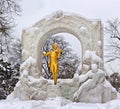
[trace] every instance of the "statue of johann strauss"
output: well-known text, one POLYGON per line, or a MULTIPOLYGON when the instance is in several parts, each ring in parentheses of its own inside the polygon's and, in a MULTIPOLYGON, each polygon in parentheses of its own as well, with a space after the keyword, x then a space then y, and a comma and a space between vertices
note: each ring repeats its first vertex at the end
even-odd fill
POLYGON ((64 50, 60 49, 57 43, 54 43, 52 46, 53 49, 51 51, 47 52, 43 52, 44 56, 49 56, 50 57, 50 61, 49 66, 50 64, 50 70, 51 70, 54 81, 55 86, 57 82, 59 68, 58 59, 60 58, 61 54, 63 51, 64 50))

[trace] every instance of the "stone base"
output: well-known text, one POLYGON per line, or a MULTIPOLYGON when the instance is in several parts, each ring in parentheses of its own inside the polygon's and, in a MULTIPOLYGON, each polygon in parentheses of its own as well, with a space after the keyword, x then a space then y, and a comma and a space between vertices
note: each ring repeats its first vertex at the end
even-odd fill
POLYGON ((47 98, 51 97, 49 98, 51 98, 60 96, 70 100, 72 100, 73 96, 77 89, 78 89, 79 85, 72 80, 74 79, 58 79, 58 81, 56 85, 54 85, 53 80, 48 80, 47 93, 47 98))
POLYGON ((57 85, 48 85, 47 88, 47 98, 51 98, 61 96, 61 90, 59 86, 57 85))
MULTIPOLYGON (((19 98, 21 100, 44 100, 49 98, 62 97, 63 97, 72 101, 74 101, 73 99, 74 95, 81 86, 80 85, 78 81, 74 81, 74 79, 58 79, 58 81, 56 85, 55 86, 53 80, 47 80, 43 78, 42 78, 38 81, 38 78, 36 82, 38 83, 35 83, 33 84, 29 87, 25 87, 23 83, 23 86, 22 84, 17 86, 11 96, 14 98, 12 99, 19 98)), ((95 87, 91 88, 90 90, 86 90, 86 87, 84 90, 80 96, 79 95, 78 102, 95 103, 104 103, 106 102, 117 98, 117 92, 112 90, 112 86, 107 86, 106 88, 103 83, 97 83, 95 87)))

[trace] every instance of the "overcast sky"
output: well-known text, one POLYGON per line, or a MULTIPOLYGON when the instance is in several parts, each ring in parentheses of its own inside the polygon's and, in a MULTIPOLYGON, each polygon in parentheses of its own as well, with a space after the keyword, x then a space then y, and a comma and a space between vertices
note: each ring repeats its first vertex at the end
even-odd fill
POLYGON ((16 21, 18 25, 17 24, 17 29, 15 31, 17 37, 21 37, 21 32, 23 28, 27 28, 27 27, 31 26, 45 16, 46 16, 58 10, 62 10, 66 12, 73 12, 78 14, 84 17, 91 19, 101 19, 103 24, 105 25, 105 22, 110 19, 115 18, 120 18, 120 11, 119 13, 120 7, 120 0, 22 0, 21 3, 22 12, 20 17, 18 17, 16 21))
POLYGON ((120 11, 119 13, 120 7, 120 0, 23 0, 21 1, 22 15, 17 20, 18 25, 17 28, 17 32, 20 38, 21 29, 24 28, 28 27, 32 25, 36 22, 40 20, 43 17, 50 14, 51 13, 56 11, 57 10, 62 10, 66 12, 72 12, 77 13, 81 15, 90 19, 101 19, 103 23, 107 21, 109 19, 118 17, 119 19, 120 15, 120 11))

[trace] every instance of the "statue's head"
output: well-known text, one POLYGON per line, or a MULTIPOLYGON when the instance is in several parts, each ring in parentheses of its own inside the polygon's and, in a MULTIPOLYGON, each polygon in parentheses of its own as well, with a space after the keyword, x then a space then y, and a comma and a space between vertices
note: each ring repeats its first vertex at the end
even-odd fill
POLYGON ((55 48, 55 51, 58 47, 58 44, 56 43, 55 42, 52 46, 54 50, 55 48))
POLYGON ((97 64, 92 64, 91 67, 91 69, 93 73, 97 73, 98 69, 97 68, 97 64))

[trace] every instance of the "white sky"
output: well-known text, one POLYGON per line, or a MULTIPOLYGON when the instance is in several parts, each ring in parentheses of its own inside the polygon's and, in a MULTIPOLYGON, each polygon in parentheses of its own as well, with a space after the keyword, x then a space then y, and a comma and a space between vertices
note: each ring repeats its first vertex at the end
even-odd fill
POLYGON ((22 0, 21 3, 22 13, 21 17, 18 17, 16 21, 18 25, 17 24, 17 29, 15 31, 17 37, 21 37, 21 34, 22 28, 26 28, 33 25, 33 24, 37 22, 42 18, 58 10, 62 10, 66 12, 73 12, 81 15, 90 19, 101 19, 104 25, 106 21, 113 18, 120 18, 120 11, 119 13, 120 7, 120 0, 22 0))
MULTIPOLYGON (((77 13, 85 17, 92 19, 101 19, 103 23, 109 19, 113 18, 120 17, 120 11, 119 13, 120 7, 120 0, 22 0, 21 3, 21 7, 23 11, 21 17, 20 16, 17 20, 18 25, 17 28, 17 33, 21 33, 21 29, 24 28, 31 26, 33 24, 38 21, 43 17, 52 13, 53 12, 55 12, 57 10, 62 10, 66 12, 72 12, 77 13)), ((18 34, 19 36, 20 38, 20 34, 18 34)))

